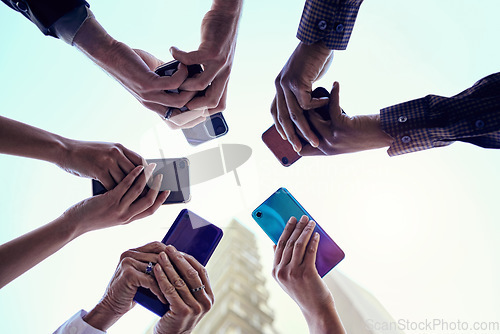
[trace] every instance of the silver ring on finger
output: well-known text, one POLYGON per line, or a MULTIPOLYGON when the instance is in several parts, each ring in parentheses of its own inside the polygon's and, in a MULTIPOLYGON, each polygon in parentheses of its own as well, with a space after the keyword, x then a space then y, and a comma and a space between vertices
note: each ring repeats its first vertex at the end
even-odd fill
POLYGON ((205 285, 202 285, 202 286, 195 288, 191 289, 192 292, 195 292, 205 289, 205 285))

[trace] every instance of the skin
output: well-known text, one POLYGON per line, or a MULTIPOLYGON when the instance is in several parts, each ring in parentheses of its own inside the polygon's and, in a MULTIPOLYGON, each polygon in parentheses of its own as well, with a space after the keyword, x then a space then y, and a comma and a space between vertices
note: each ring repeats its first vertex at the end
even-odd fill
POLYGON ((137 166, 145 163, 140 155, 116 143, 90 142, 72 140, 14 120, 0 116, 0 153, 9 154, 43 160, 53 163, 68 172, 75 175, 99 180, 108 190, 114 188, 129 173, 137 166))
POLYGON ((161 77, 154 73, 155 68, 164 63, 152 55, 142 50, 134 49, 112 38, 94 17, 86 20, 74 38, 73 45, 81 51, 111 76, 119 82, 142 104, 147 108, 156 112, 163 118, 168 107, 182 108, 194 96, 193 92, 168 93, 164 90, 177 89, 184 81, 188 74, 186 66, 181 64, 176 72, 171 77, 161 77))
POLYGON ((319 240, 319 233, 312 235, 316 223, 303 215, 298 223, 295 217, 290 218, 275 248, 273 268, 272 275, 285 292, 295 301, 301 310, 307 322, 311 334, 344 334, 345 332, 338 314, 335 308, 333 296, 319 275, 316 268, 315 263, 319 240))
POLYGON ((275 124, 276 128, 284 140, 288 140, 298 153, 302 147, 299 137, 300 136, 306 139, 313 147, 317 147, 319 143, 319 139, 310 127, 304 114, 304 110, 308 110, 320 107, 328 103, 328 98, 312 98, 311 96, 313 83, 320 79, 328 69, 333 58, 333 51, 327 48, 320 42, 310 45, 300 42, 275 80, 276 94, 271 106, 271 111, 275 124))
POLYGON ((95 328, 105 331, 135 305, 133 299, 139 286, 150 289, 162 302, 170 304, 170 309, 157 323, 154 330, 155 334, 163 334, 190 333, 205 314, 209 311, 213 304, 214 298, 205 268, 190 255, 177 251, 172 245, 167 246, 159 242, 154 242, 144 246, 130 250, 122 254, 120 263, 102 299, 83 319, 87 323, 95 328), (153 276, 144 273, 149 262, 156 263, 154 267, 153 276), (194 292, 190 290, 196 288, 205 285, 204 289, 194 292))
POLYGON ((335 82, 330 95, 329 116, 325 119, 315 111, 309 111, 309 119, 313 130, 317 133, 320 140, 317 148, 310 145, 305 145, 299 153, 304 156, 313 155, 332 155, 356 152, 360 151, 387 147, 391 145, 394 139, 382 130, 380 124, 380 114, 368 115, 350 116, 342 113, 339 96, 340 86, 338 82, 335 82))
POLYGON ((76 238, 87 232, 119 225, 126 224, 153 214, 167 198, 170 192, 158 192, 161 182, 162 176, 158 175, 154 181, 155 186, 150 189, 144 197, 139 198, 146 184, 146 180, 150 177, 156 165, 152 164, 147 167, 140 166, 136 167, 113 189, 107 193, 86 199, 70 208, 55 220, 37 229, 4 244, 0 246, 0 288, 4 286, 54 253, 76 238))
POLYGON ((206 90, 204 96, 194 98, 186 104, 190 111, 184 113, 191 117, 186 117, 182 120, 183 124, 178 122, 177 126, 191 127, 201 122, 208 116, 221 111, 226 108, 227 88, 233 61, 236 45, 238 26, 243 4, 243 0, 214 0, 211 8, 204 17, 201 26, 201 42, 197 51, 185 52, 173 46, 170 50, 173 57, 185 65, 202 64, 205 71, 191 78, 186 79, 180 86, 181 90, 196 92, 206 90), (196 113, 189 114, 194 110, 203 110, 202 117, 196 113))

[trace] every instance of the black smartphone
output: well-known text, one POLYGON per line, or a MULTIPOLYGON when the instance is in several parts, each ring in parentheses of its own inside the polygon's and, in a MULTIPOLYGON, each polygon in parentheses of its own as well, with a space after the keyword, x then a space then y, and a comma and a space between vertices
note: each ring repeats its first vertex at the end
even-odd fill
MULTIPOLYGON (((190 182, 189 167, 190 163, 187 158, 172 158, 168 159, 147 159, 147 164, 156 163, 157 165, 150 180, 151 183, 156 175, 163 174, 163 179, 159 191, 170 190, 171 192, 163 204, 187 203, 191 199, 190 190, 190 182)), ((93 196, 105 193, 107 191, 103 184, 96 180, 92 180, 92 186, 93 196)))
MULTIPOLYGON (((171 227, 161 242, 167 245, 173 245, 177 250, 192 256, 205 267, 221 239, 223 234, 222 230, 201 217, 184 208, 179 214, 171 227)), ((169 310, 169 305, 163 303, 148 289, 140 287, 137 292, 134 298, 135 301, 161 317, 169 310)))
MULTIPOLYGON (((191 128, 186 129, 182 129, 184 135, 189 144, 195 146, 217 138, 227 134, 228 130, 228 126, 221 112, 207 117, 207 119, 201 123, 191 128)), ((171 76, 176 72, 180 61, 173 60, 158 67, 155 71, 155 73, 161 76, 171 76)), ((197 64, 192 65, 188 65, 188 77, 191 77, 199 73, 203 72, 201 65, 197 64)), ((178 93, 179 89, 175 89, 166 91, 172 93, 178 93)), ((196 96, 204 96, 205 91, 198 92, 196 96)), ((189 110, 185 107, 178 109, 182 112, 189 110)))

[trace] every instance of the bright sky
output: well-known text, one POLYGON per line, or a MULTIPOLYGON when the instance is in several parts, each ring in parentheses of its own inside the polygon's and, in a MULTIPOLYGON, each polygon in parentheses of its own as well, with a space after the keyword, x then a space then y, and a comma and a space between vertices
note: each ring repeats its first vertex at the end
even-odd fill
MULTIPOLYGON (((195 148, 188 146, 181 132, 170 131, 154 114, 141 106, 133 97, 75 49, 58 40, 43 36, 35 26, 5 6, 0 6, 0 20, 4 28, 0 35, 0 94, 2 102, 0 114, 74 139, 118 142, 148 158, 159 158, 160 147, 170 157, 181 157, 225 143, 238 143, 251 146, 254 154, 238 171, 242 186, 238 187, 231 174, 192 187, 192 201, 186 205, 163 206, 154 216, 131 224, 82 236, 43 263, 0 290, 0 328, 3 333, 49 333, 81 308, 90 310, 101 297, 123 251, 162 238, 180 210, 186 207, 223 228, 233 216, 257 233, 266 274, 270 273, 272 243, 251 219, 251 211, 280 186, 288 188, 347 254, 338 269, 375 295, 395 318, 413 321, 438 318, 450 321, 500 321, 499 209, 498 201, 500 154, 462 143, 389 159, 383 150, 332 157, 304 158, 288 169, 281 166, 260 140, 260 134, 273 123, 268 110, 274 94, 274 79, 298 42, 295 36, 304 0, 245 2, 225 116, 231 130, 221 140, 195 148)), ((331 69, 318 85, 330 88, 334 80, 341 82, 341 106, 350 115, 377 113, 380 108, 431 94, 449 96, 459 93, 484 76, 499 71, 500 46, 498 42, 500 2, 493 0, 463 1, 452 0, 408 2, 367 0, 362 7, 347 51, 337 52, 331 69)), ((1 189, 0 202, 0 244, 59 217, 66 209, 91 194, 91 181, 72 176, 48 163, 8 156, 0 156, 1 189)), ((92 2, 92 9, 100 22, 116 38, 133 47, 143 49, 166 61, 171 59, 168 50, 171 44, 188 51, 198 47, 200 22, 210 3, 206 0, 167 2, 155 0, 147 2, 92 2)), ((283 333, 304 333, 304 321, 280 290, 269 274, 268 281, 278 329, 283 333)), ((138 306, 117 323, 110 333, 141 332, 155 317, 138 306)))

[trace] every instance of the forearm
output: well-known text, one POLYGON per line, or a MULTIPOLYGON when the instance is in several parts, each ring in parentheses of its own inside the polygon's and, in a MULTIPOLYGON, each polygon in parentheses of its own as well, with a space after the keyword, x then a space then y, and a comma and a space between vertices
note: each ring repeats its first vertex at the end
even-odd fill
POLYGON ((238 18, 240 17, 243 5, 243 0, 214 0, 212 4, 211 10, 215 10, 221 12, 225 12, 230 15, 238 18))
POLYGON ((303 311, 304 316, 308 325, 309 331, 310 334, 345 334, 346 332, 343 326, 339 316, 332 301, 330 304, 320 310, 313 312, 308 312, 304 310, 303 311))
POLYGON ((74 223, 61 216, 55 220, 37 229, 23 235, 0 246, 0 261, 1 265, 0 276, 0 288, 1 288, 48 257, 56 252, 72 240, 81 234, 74 223))
POLYGON ((43 160, 53 163, 59 164, 67 153, 69 143, 68 139, 38 128, 7 118, 0 116, 0 153, 8 154, 26 157, 43 160))

